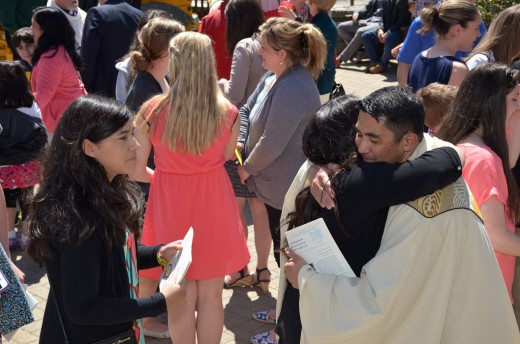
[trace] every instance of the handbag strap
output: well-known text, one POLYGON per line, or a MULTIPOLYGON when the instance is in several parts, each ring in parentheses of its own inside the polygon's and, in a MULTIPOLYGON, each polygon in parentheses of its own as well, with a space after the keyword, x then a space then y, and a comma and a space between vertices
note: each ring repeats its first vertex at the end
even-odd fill
POLYGON ((54 289, 51 282, 51 278, 49 278, 49 282, 51 291, 58 316, 59 322, 65 339, 64 344, 69 344, 69 342, 66 333, 61 315, 61 313, 59 309, 55 293, 54 294, 54 289))

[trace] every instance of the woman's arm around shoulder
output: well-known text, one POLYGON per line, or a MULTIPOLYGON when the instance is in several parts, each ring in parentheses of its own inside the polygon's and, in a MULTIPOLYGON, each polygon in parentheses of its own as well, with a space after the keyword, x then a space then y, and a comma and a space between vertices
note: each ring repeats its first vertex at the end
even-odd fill
POLYGON ((455 149, 450 147, 440 147, 427 152, 415 159, 396 164, 378 163, 361 163, 352 169, 350 174, 342 177, 336 193, 339 210, 356 217, 368 215, 383 208, 411 201, 419 197, 430 194, 456 181, 461 175, 462 169, 459 155, 455 149))

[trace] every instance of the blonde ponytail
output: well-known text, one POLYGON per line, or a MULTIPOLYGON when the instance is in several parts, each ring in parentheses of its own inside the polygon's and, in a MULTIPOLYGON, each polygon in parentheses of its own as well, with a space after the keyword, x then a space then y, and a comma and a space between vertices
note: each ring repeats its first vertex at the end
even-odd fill
POLYGON ((325 64, 327 49, 327 45, 325 39, 320 31, 311 24, 303 24, 294 20, 276 17, 270 19, 260 27, 260 39, 276 51, 284 50, 287 54, 289 62, 289 68, 299 64, 305 66, 313 76, 317 80, 325 64))
POLYGON ((302 48, 307 50, 308 60, 306 66, 309 71, 315 80, 318 79, 324 67, 326 61, 327 51, 327 46, 326 41, 321 31, 311 24, 302 24, 303 34, 303 41, 307 45, 302 48))

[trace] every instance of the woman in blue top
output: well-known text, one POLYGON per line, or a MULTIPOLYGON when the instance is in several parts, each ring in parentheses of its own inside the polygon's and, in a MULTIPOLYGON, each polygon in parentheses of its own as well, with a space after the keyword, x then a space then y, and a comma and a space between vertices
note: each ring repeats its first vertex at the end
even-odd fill
POLYGON ((459 86, 469 70, 462 61, 455 57, 456 51, 471 51, 473 42, 480 36, 480 28, 481 18, 477 6, 465 0, 453 0, 443 3, 438 7, 430 7, 422 10, 421 16, 424 26, 419 32, 426 34, 435 29, 437 41, 431 48, 424 51, 415 58, 408 76, 408 85, 416 91, 434 82, 459 86))
POLYGON ((328 13, 335 3, 335 0, 309 0, 308 3, 310 13, 313 17, 310 23, 316 26, 322 33, 327 43, 327 49, 326 64, 317 81, 318 90, 320 94, 321 104, 328 102, 330 93, 333 87, 335 75, 335 49, 338 36, 337 26, 328 14, 328 13))

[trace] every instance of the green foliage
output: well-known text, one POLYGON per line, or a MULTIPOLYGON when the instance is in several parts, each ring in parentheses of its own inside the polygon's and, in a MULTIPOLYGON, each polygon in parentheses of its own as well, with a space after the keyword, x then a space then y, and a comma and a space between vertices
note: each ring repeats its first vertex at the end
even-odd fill
POLYGON ((478 6, 480 10, 483 19, 487 28, 495 16, 503 10, 513 5, 518 4, 518 0, 478 0, 478 6))

